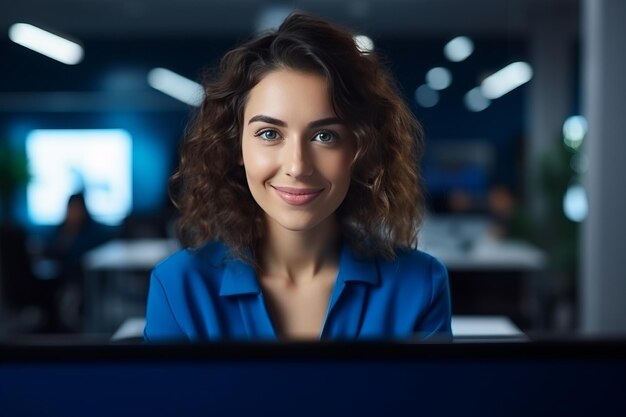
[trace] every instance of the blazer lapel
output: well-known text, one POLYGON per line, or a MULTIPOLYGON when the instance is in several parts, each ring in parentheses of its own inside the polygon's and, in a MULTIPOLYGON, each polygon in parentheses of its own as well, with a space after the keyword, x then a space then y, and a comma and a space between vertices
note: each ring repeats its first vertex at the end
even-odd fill
POLYGON ((378 285, 380 280, 377 264, 374 258, 358 258, 345 242, 341 250, 338 275, 329 305, 327 316, 321 334, 321 339, 357 339, 360 333, 364 310, 367 306, 367 297, 370 287, 378 285))
POLYGON ((263 299, 263 295, 254 270, 250 265, 237 259, 231 259, 227 261, 222 281, 220 292, 220 296, 231 297, 236 297, 239 307, 245 335, 249 340, 277 339, 276 333, 263 299))

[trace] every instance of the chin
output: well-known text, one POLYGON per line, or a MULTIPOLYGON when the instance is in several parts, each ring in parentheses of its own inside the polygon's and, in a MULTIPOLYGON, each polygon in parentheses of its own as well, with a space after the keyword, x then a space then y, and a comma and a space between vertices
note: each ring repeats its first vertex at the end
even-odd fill
POLYGON ((305 232, 313 230, 320 224, 318 223, 296 222, 289 223, 285 222, 280 223, 280 224, 283 228, 292 232, 305 232))
POLYGON ((286 216, 281 216, 280 219, 274 217, 272 220, 275 224, 289 231, 296 232, 305 232, 313 230, 317 228, 323 224, 326 219, 306 218, 299 217, 297 216, 293 217, 288 215, 286 216))

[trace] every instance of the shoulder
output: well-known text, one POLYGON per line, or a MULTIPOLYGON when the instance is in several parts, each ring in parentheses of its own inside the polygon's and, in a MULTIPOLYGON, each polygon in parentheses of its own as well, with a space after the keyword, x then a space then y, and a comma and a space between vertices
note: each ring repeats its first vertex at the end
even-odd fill
POLYGON ((398 286, 408 289, 420 289, 420 291, 432 292, 448 285, 448 274, 445 266, 439 259, 421 250, 401 249, 397 249, 395 258, 391 260, 379 260, 378 262, 381 279, 383 283, 392 281, 394 286, 398 286))
POLYGON ((398 316, 409 319, 414 332, 421 333, 427 337, 437 332, 450 333, 450 319, 451 315, 449 283, 447 270, 443 263, 435 257, 425 252, 418 250, 400 250, 394 260, 381 263, 379 265, 382 284, 382 288, 386 288, 394 295, 393 299, 398 316))
POLYGON ((228 254, 228 249, 223 243, 216 241, 210 241, 198 248, 184 248, 175 252, 157 264, 153 270, 153 276, 165 283, 174 280, 179 280, 181 276, 187 276, 199 274, 206 275, 203 271, 219 269, 223 269, 225 260, 228 254))
POLYGON ((397 249, 395 258, 389 261, 383 260, 380 264, 394 268, 400 272, 414 273, 430 275, 441 271, 445 271, 445 267, 441 261, 435 257, 423 251, 415 249, 397 249))
POLYGON ((209 242, 196 249, 180 249, 156 265, 152 271, 146 308, 146 327, 144 333, 146 340, 158 341, 163 340, 184 340, 195 337, 202 328, 196 320, 209 309, 213 308, 218 296, 225 265, 225 257, 229 252, 223 244, 218 242, 209 242))

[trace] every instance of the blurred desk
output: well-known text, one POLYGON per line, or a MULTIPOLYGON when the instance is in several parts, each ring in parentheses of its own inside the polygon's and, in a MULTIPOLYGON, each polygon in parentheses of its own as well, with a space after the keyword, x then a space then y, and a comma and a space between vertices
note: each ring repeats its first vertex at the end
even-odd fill
POLYGON ((483 216, 445 216, 427 217, 424 222, 419 235, 419 248, 441 260, 449 270, 470 271, 496 271, 500 270, 535 271, 543 270, 546 266, 547 260, 546 254, 538 248, 527 242, 520 240, 494 238, 489 234, 490 220, 483 216))
POLYGON ((528 339, 524 333, 506 316, 469 316, 459 315, 452 317, 451 326, 455 342, 468 341, 527 341, 528 339))
MULTIPOLYGON (((528 340, 525 334, 508 318, 504 316, 453 316, 451 320, 452 332, 454 336, 454 340, 458 342, 463 341, 523 341, 528 340)), ((111 341, 125 341, 134 342, 143 338, 143 332, 145 325, 145 317, 132 317, 125 320, 118 328, 112 336, 111 341)))
MULTIPOLYGON (((484 219, 455 219, 436 222, 430 220, 425 223, 420 235, 420 248, 440 259, 449 270, 454 314, 473 315, 504 315, 513 319, 517 325, 535 325, 543 314, 541 303, 537 298, 538 288, 545 279, 542 275, 547 262, 545 253, 530 244, 520 241, 492 239, 486 232, 487 224, 484 219)), ((126 284, 135 283, 138 295, 147 292, 149 273, 155 264, 179 248, 178 241, 171 239, 143 239, 139 240, 115 240, 88 252, 83 259, 85 271, 85 329, 90 332, 112 332, 124 318, 129 317, 132 312, 116 313, 117 303, 107 303, 107 294, 113 294, 126 284), (119 316, 107 321, 106 314, 119 316)), ((144 314, 137 309, 136 314, 144 314)), ((142 307, 146 308, 144 298, 142 307)))
POLYGON ((470 271, 496 271, 500 270, 535 271, 542 271, 546 266, 547 262, 545 253, 532 245, 523 241, 509 240, 500 240, 484 237, 474 241, 452 244, 433 244, 422 246, 420 248, 441 260, 449 270, 470 271))
POLYGON ((441 260, 448 269, 451 289, 453 314, 462 315, 503 315, 511 318, 519 326, 526 330, 533 328, 540 329, 545 326, 546 308, 543 294, 548 282, 546 275, 548 261, 546 253, 528 242, 518 240, 493 238, 489 233, 490 223, 488 218, 477 216, 439 216, 426 219, 420 232, 419 241, 419 248, 441 260))
POLYGON ((83 264, 86 269, 91 270, 126 270, 130 269, 137 270, 141 270, 152 269, 156 263, 175 251, 180 247, 176 239, 137 239, 135 240, 113 240, 86 253, 83 259, 83 264))
POLYGON ((85 272, 85 298, 84 302, 85 312, 85 331, 94 333, 111 331, 119 323, 109 323, 104 310, 114 310, 112 305, 104 305, 116 298, 111 298, 119 288, 115 287, 114 277, 118 278, 117 283, 131 284, 132 280, 138 276, 139 281, 132 284, 139 288, 136 292, 140 298, 147 288, 150 271, 160 261, 178 249, 180 244, 174 239, 137 239, 133 240, 114 240, 87 252, 83 258, 83 265, 85 272))

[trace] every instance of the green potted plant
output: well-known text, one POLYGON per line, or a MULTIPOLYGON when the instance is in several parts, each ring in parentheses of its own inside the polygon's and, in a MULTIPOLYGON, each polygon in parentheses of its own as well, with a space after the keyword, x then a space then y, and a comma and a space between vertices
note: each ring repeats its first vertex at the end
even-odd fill
POLYGON ((575 325, 576 285, 578 269, 579 223, 567 217, 564 211, 564 197, 569 187, 579 180, 579 174, 573 169, 574 163, 579 155, 579 148, 568 146, 563 136, 558 136, 551 146, 544 154, 539 165, 544 202, 544 217, 540 226, 541 234, 541 243, 548 255, 551 284, 551 301, 555 322, 553 326, 558 330, 564 330, 571 331, 575 325), (569 318, 563 317, 566 312, 569 318), (564 320, 564 323, 557 323, 564 320))
POLYGON ((16 191, 27 183, 29 175, 27 159, 24 151, 17 150, 8 143, 0 143, 0 215, 3 227, 11 225, 12 216, 11 213, 11 202, 14 197, 16 191))

